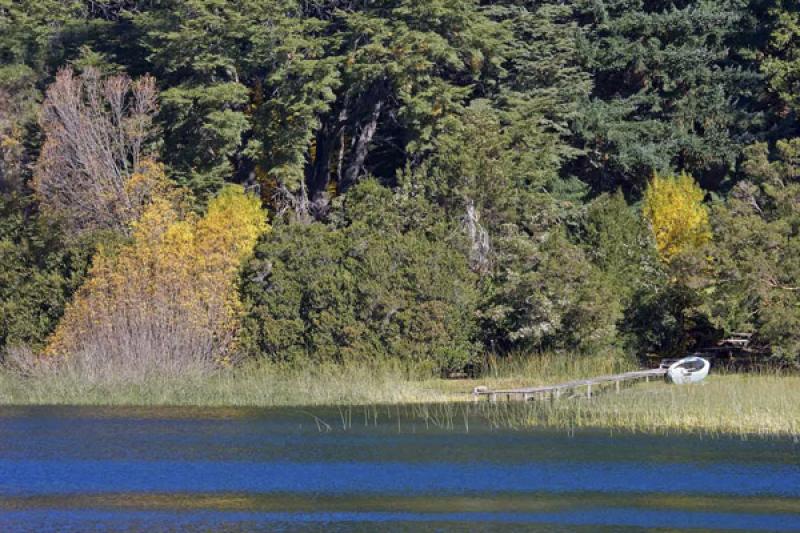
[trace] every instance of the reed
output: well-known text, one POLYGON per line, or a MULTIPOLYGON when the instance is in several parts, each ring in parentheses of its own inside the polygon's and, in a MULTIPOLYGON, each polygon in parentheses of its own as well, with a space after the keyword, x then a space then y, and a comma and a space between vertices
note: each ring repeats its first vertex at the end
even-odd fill
POLYGON ((377 361, 370 364, 291 365, 261 362, 209 374, 187 374, 180 378, 151 375, 139 381, 112 380, 88 381, 79 372, 59 371, 24 377, 0 369, 0 405, 183 406, 239 406, 408 405, 408 414, 433 424, 457 428, 476 418, 492 427, 519 429, 544 427, 565 429, 594 428, 647 432, 701 432, 706 434, 787 435, 800 439, 800 375, 768 369, 753 373, 713 373, 702 384, 679 386, 659 382, 627 384, 618 392, 611 386, 588 399, 583 395, 564 396, 555 401, 472 403, 471 389, 479 384, 495 388, 553 383, 572 379, 629 370, 633 363, 602 358, 584 359, 545 354, 534 358, 516 357, 491 366, 487 375, 477 380, 443 380, 418 367, 391 361, 377 361))
POLYGON ((469 401, 474 385, 487 385, 493 388, 543 384, 585 376, 629 370, 633 363, 607 358, 576 358, 545 353, 530 357, 514 354, 499 361, 491 361, 485 375, 480 380, 445 380, 431 374, 429 367, 395 360, 378 359, 369 363, 321 364, 291 364, 260 361, 211 373, 199 368, 194 372, 187 368, 180 374, 155 371, 139 375, 134 379, 127 373, 95 375, 80 365, 65 365, 37 370, 26 366, 26 378, 0 368, 0 405, 170 405, 237 406, 351 405, 356 404, 410 404, 469 401))
POLYGON ((449 401, 449 394, 433 386, 436 380, 429 375, 425 379, 416 368, 401 365, 391 361, 380 361, 367 365, 346 364, 294 365, 270 363, 253 363, 236 368, 220 370, 210 374, 203 372, 187 372, 179 377, 152 372, 136 380, 108 377, 102 380, 89 380, 82 372, 66 366, 54 372, 38 373, 24 377, 0 370, 0 405, 125 405, 148 406, 165 405, 188 406, 269 406, 336 405, 378 403, 394 404, 449 401))
POLYGON ((658 382, 630 384, 617 393, 611 388, 589 400, 578 394, 552 402, 546 401, 515 403, 482 404, 479 408, 481 414, 495 427, 512 428, 550 427, 569 429, 588 428, 602 428, 653 433, 686 432, 691 433, 786 436, 800 439, 800 376, 773 371, 763 371, 758 373, 726 374, 713 374, 703 383, 681 386, 658 382))

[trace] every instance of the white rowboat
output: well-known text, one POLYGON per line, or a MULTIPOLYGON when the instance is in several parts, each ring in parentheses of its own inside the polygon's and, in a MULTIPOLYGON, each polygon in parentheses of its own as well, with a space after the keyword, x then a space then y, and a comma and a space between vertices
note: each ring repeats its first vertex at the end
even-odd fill
POLYGON ((703 358, 695 356, 684 358, 673 363, 668 367, 666 376, 669 381, 675 384, 681 384, 696 383, 702 381, 708 374, 710 367, 710 362, 703 358))

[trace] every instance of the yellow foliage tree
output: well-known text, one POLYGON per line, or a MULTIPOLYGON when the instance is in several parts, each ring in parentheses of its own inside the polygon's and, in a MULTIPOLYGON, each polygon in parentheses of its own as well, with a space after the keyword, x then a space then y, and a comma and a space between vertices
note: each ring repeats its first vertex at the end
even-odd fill
POLYGON ((247 194, 239 187, 229 186, 210 202, 205 216, 180 215, 173 200, 164 195, 155 196, 133 227, 132 242, 115 253, 105 250, 98 251, 86 283, 82 286, 50 340, 46 353, 79 363, 90 376, 108 371, 121 378, 139 376, 152 372, 172 375, 211 368, 229 361, 234 351, 241 307, 236 288, 236 276, 241 263, 251 252, 259 236, 267 231, 266 216, 257 198, 247 194))
POLYGON ((703 204, 704 192, 690 175, 683 173, 678 176, 663 176, 655 175, 649 184, 644 196, 643 213, 649 222, 653 232, 660 257, 668 262, 681 253, 700 247, 711 239, 711 232, 707 207, 703 204))

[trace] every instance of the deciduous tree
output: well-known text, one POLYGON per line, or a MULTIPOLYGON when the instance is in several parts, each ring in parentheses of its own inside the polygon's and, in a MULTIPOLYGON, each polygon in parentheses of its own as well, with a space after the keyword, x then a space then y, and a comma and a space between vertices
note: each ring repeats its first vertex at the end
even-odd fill
POLYGON ((42 110, 40 122, 46 139, 36 166, 33 186, 44 208, 64 219, 74 232, 95 229, 110 229, 127 232, 130 224, 141 212, 150 184, 140 178, 149 171, 148 161, 149 144, 155 132, 152 121, 158 103, 154 79, 148 76, 134 82, 124 74, 102 78, 96 70, 88 69, 78 76, 70 69, 62 69, 49 89, 42 110))
POLYGON ((131 243, 117 251, 101 250, 95 258, 87 281, 79 290, 47 346, 46 354, 75 365, 91 377, 139 377, 155 372, 164 375, 208 370, 218 365, 229 363, 236 354, 235 350, 241 306, 236 289, 236 275, 243 260, 250 254, 257 239, 267 228, 265 216, 257 199, 232 186, 223 190, 209 205, 206 215, 201 218, 191 215, 182 218, 168 198, 158 197, 152 200, 139 220, 135 222, 131 243))
POLYGON ((643 212, 651 227, 660 256, 668 262, 680 254, 699 248, 711 239, 708 210, 703 203, 705 193, 689 174, 683 173, 678 176, 666 176, 654 175, 646 190, 643 205, 643 212))

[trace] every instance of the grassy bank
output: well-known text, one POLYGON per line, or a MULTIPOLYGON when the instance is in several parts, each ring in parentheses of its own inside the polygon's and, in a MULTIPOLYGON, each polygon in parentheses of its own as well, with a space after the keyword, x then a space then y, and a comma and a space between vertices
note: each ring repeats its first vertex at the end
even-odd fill
POLYGON ((477 385, 487 385, 494 388, 546 384, 587 376, 629 370, 633 364, 598 358, 575 358, 544 355, 533 358, 515 358, 491 365, 485 377, 478 380, 446 380, 432 375, 430 371, 418 366, 400 364, 395 361, 381 361, 365 364, 290 365, 270 363, 251 364, 206 375, 183 374, 180 378, 164 378, 157 373, 143 380, 88 380, 82 372, 72 372, 69 368, 25 378, 0 370, 0 405, 111 405, 250 406, 346 405, 361 404, 413 404, 463 401, 470 400, 472 388, 477 385))
POLYGON ((525 404, 504 403, 483 407, 485 416, 498 427, 511 427, 520 428, 536 426, 557 427, 569 429, 586 428, 622 429, 632 431, 667 433, 672 432, 693 432, 709 434, 726 434, 800 437, 800 376, 771 373, 755 374, 711 374, 704 383, 685 386, 670 385, 664 382, 639 383, 626 387, 618 394, 610 390, 590 400, 580 397, 554 402, 537 402, 525 404))
POLYGON ((427 417, 434 413, 437 420, 460 419, 467 415, 479 417, 498 427, 614 428, 648 432, 688 431, 693 432, 800 436, 800 376, 768 372, 753 374, 712 374, 702 385, 676 386, 661 382, 641 383, 625 386, 619 394, 611 390, 597 395, 591 400, 582 397, 566 398, 553 402, 505 403, 472 405, 470 392, 474 386, 481 385, 497 388, 554 383, 571 379, 629 370, 634 364, 610 360, 543 356, 509 361, 493 366, 483 378, 475 380, 442 380, 415 369, 392 364, 298 367, 269 364, 252 365, 207 376, 187 376, 177 380, 152 377, 140 383, 120 382, 91 383, 81 376, 65 372, 26 378, 0 371, 0 405, 189 406, 291 406, 408 404, 412 416, 427 417))

